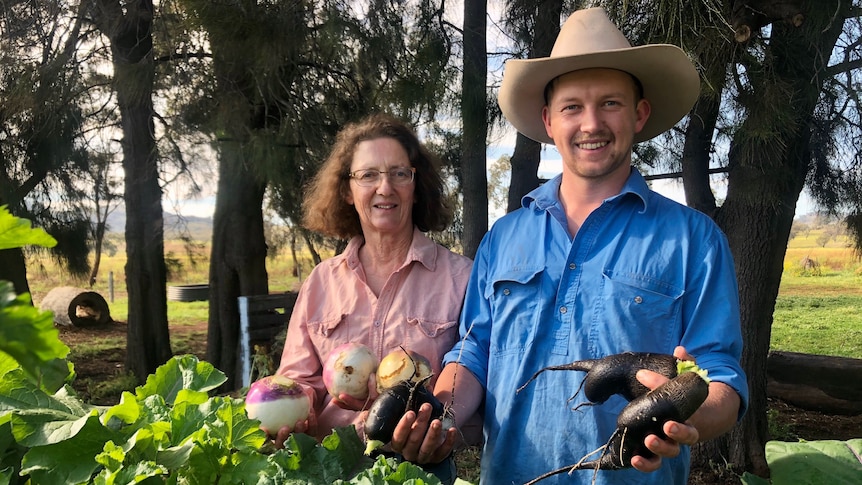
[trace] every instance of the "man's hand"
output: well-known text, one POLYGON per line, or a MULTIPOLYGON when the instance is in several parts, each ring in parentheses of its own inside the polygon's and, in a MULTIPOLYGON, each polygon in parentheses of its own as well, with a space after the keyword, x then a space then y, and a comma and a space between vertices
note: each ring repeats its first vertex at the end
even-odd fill
POLYGON ((457 435, 457 428, 451 428, 443 431, 441 420, 437 419, 431 420, 432 406, 426 403, 420 407, 419 413, 408 411, 399 422, 394 432, 390 445, 393 451, 399 453, 408 461, 419 464, 440 463, 450 455, 456 443, 457 435))
MULTIPOLYGON (((645 446, 657 456, 647 458, 638 455, 632 458, 631 464, 636 469, 643 472, 652 472, 661 468, 662 458, 672 458, 678 456, 680 451, 680 445, 693 445, 699 440, 699 431, 689 423, 680 423, 673 421, 668 421, 662 426, 667 438, 663 439, 654 434, 648 435, 644 441, 645 446)), ((642 368, 637 374, 637 380, 651 390, 660 386, 669 380, 665 376, 642 368)), ((681 360, 695 360, 691 357, 682 346, 675 348, 674 356, 681 360)))

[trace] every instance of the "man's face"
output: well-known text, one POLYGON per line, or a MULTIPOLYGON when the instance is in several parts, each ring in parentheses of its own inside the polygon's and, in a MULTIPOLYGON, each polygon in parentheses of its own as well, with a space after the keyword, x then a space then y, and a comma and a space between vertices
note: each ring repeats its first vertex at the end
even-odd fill
POLYGON ((574 71, 563 75, 556 79, 548 103, 542 114, 546 132, 553 140, 563 159, 565 170, 580 178, 597 180, 628 176, 634 135, 642 129, 650 113, 649 103, 644 99, 637 99, 635 82, 629 74, 618 70, 598 68, 574 71))

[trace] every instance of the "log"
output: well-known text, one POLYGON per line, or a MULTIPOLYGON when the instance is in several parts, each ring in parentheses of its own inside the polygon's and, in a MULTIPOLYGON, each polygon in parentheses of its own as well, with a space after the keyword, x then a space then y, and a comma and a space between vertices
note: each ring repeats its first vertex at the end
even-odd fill
POLYGON ((852 415, 862 414, 862 359, 791 352, 773 351, 767 355, 767 395, 782 400, 800 408, 829 414, 852 415))
POLYGON ((104 324, 111 321, 109 306, 103 297, 95 292, 75 287, 65 286, 52 289, 43 299, 40 303, 40 308, 44 311, 52 311, 54 315, 54 325, 59 326, 82 326, 96 324, 104 324))

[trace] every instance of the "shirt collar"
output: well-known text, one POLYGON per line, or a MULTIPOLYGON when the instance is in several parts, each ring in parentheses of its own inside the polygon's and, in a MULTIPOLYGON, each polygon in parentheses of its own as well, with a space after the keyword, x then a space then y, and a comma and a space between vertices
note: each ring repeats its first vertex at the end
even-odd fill
MULTIPOLYGON (((522 207, 529 208, 534 205, 535 209, 543 211, 553 210, 555 208, 561 209, 559 193, 562 178, 562 174, 560 174, 530 192, 522 198, 522 207)), ((627 196, 631 194, 639 199, 642 205, 642 212, 648 208, 650 198, 649 197, 650 190, 644 178, 637 169, 632 168, 629 176, 625 184, 620 193, 605 200, 605 202, 610 202, 627 196)))
MULTIPOLYGON (((413 238, 402 268, 415 261, 420 263, 430 271, 436 270, 437 249, 437 245, 421 231, 414 226, 413 238)), ((352 238, 349 242, 343 253, 344 260, 350 268, 357 268, 360 264, 358 253, 360 248, 364 242, 364 238, 360 235, 352 238)))

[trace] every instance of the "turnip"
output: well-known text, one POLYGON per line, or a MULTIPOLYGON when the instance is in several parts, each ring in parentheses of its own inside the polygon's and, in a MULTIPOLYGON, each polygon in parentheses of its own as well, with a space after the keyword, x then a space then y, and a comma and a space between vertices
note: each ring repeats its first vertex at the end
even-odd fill
POLYGON ((676 377, 678 359, 672 355, 664 354, 626 352, 595 359, 576 361, 568 364, 546 367, 538 371, 515 392, 520 392, 543 372, 550 370, 568 370, 583 371, 587 373, 571 400, 583 389, 585 396, 589 402, 579 404, 576 409, 581 406, 599 404, 603 403, 614 394, 619 394, 629 401, 648 392, 647 388, 636 379, 636 372, 641 369, 647 369, 670 378, 676 377))
POLYGON ((655 456, 644 444, 645 439, 650 433, 666 439, 663 429, 664 424, 669 421, 684 422, 692 416, 708 397, 709 391, 709 380, 705 372, 691 362, 681 361, 679 367, 678 375, 655 389, 632 400, 618 415, 617 427, 606 444, 584 457, 576 464, 560 468, 544 474, 525 484, 530 485, 549 477, 560 473, 586 469, 599 470, 617 470, 631 467, 631 459, 637 455, 649 458, 655 456), (601 450, 599 458, 587 461, 586 459, 601 450))
POLYGON ((380 362, 376 375, 378 392, 383 392, 385 389, 394 387, 402 381, 409 381, 414 383, 427 380, 432 374, 431 364, 428 359, 420 354, 413 351, 400 348, 386 355, 380 362))
POLYGON ((342 394, 346 394, 356 399, 366 399, 369 393, 368 384, 370 376, 377 368, 377 358, 368 347, 360 343, 348 342, 337 347, 331 352, 324 364, 322 375, 324 384, 330 395, 337 398, 342 394))
POLYGON ((294 427, 297 422, 307 420, 311 405, 310 399, 301 386, 293 380, 281 375, 263 377, 251 384, 245 399, 245 407, 249 418, 256 419, 261 422, 261 427, 274 434, 284 426, 294 427))

